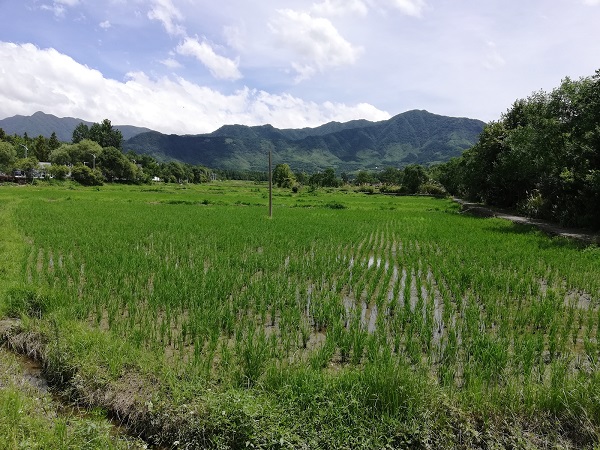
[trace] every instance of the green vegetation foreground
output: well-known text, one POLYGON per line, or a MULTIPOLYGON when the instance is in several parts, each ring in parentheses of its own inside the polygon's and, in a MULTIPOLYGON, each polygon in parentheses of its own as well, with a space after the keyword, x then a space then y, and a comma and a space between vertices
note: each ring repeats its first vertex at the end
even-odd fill
POLYGON ((21 326, 6 340, 36 352, 44 361, 48 378, 81 404, 104 408, 153 443, 190 448, 461 448, 500 446, 522 448, 591 448, 600 441, 600 376, 598 370, 600 323, 600 254, 597 247, 583 248, 562 239, 551 239, 533 229, 499 220, 462 216, 451 201, 420 197, 371 196, 345 190, 292 193, 276 191, 274 219, 267 219, 267 191, 263 184, 215 183, 201 186, 104 186, 100 188, 57 186, 0 187, 0 210, 3 220, 2 250, 9 255, 2 266, 1 316, 21 317, 21 326))

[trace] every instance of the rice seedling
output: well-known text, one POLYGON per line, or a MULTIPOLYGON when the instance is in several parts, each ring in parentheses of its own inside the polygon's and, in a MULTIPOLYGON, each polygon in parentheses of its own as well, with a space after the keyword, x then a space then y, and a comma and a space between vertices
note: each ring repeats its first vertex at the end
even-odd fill
POLYGON ((72 193, 54 192, 59 201, 48 202, 43 191, 0 193, 6 199, 18 196, 21 207, 11 212, 14 228, 30 244, 19 261, 23 270, 13 281, 29 287, 30 296, 19 294, 12 311, 42 322, 57 318, 66 323, 76 322, 152 355, 157 367, 166 367, 182 379, 194 379, 220 390, 242 389, 257 396, 273 395, 278 408, 289 410, 276 399, 288 382, 293 386, 303 375, 324 385, 353 381, 352 388, 368 394, 367 406, 371 412, 399 418, 413 415, 419 399, 410 397, 423 377, 431 391, 457 399, 461 408, 484 404, 501 411, 514 386, 522 386, 531 409, 560 411, 560 385, 578 385, 580 390, 594 385, 600 329, 599 283, 600 263, 596 253, 564 245, 530 231, 523 231, 496 219, 478 219, 447 212, 452 207, 447 200, 394 197, 394 210, 379 207, 390 198, 339 192, 297 195, 309 208, 283 207, 272 220, 266 218, 260 194, 241 185, 216 192, 206 185, 183 191, 144 191, 134 186, 72 193), (344 210, 323 206, 340 200, 343 194, 344 210))

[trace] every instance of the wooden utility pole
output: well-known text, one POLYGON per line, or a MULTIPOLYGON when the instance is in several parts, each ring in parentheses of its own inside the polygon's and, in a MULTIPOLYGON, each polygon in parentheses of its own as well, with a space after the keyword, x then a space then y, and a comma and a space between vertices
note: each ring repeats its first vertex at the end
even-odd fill
POLYGON ((272 159, 271 150, 269 150, 269 217, 272 217, 272 159))

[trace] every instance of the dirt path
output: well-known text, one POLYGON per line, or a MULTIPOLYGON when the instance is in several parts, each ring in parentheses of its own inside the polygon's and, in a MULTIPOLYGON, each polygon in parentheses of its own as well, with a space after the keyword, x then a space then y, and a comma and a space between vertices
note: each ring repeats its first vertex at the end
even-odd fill
POLYGON ((515 223, 535 226, 541 230, 551 235, 569 238, 581 241, 590 244, 600 244, 600 233, 595 233, 588 230, 562 227, 559 225, 542 220, 529 218, 517 215, 509 211, 503 210, 499 208, 489 207, 481 204, 468 202, 458 198, 453 198, 461 207, 461 211, 481 217, 495 217, 511 221, 515 223))

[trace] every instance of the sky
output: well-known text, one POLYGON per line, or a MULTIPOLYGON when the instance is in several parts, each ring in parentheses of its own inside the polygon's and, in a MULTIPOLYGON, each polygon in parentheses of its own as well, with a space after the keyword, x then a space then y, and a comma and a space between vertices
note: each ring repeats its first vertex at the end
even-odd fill
POLYGON ((0 118, 43 112, 61 117, 73 117, 94 122, 110 119, 113 124, 144 126, 164 133, 195 134, 211 132, 226 124, 271 125, 280 128, 312 127, 332 121, 343 122, 356 119, 384 120, 408 110, 423 109, 436 114, 489 121, 498 120, 514 101, 540 90, 551 91, 566 77, 576 79, 593 75, 600 67, 600 0, 125 0, 0 0, 0 118))

